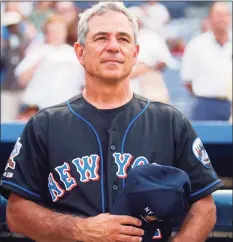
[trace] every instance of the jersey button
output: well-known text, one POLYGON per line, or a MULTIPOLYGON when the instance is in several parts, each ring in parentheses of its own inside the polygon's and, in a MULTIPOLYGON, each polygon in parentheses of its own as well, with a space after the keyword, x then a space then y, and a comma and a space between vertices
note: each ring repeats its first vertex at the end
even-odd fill
POLYGON ((113 189, 115 192, 118 188, 118 186, 117 185, 113 185, 113 189))
POLYGON ((113 151, 117 148, 113 145, 111 145, 110 149, 113 151))

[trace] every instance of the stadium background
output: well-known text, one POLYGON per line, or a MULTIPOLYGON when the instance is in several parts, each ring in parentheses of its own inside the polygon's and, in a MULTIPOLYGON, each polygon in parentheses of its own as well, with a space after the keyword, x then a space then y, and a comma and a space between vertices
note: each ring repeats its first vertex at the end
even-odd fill
MULTIPOLYGON (((216 231, 225 233, 219 234, 213 233, 215 240, 226 241, 229 236, 232 238, 232 234, 228 233, 232 228, 232 164, 233 160, 232 149, 232 126, 230 122, 214 120, 202 122, 192 121, 193 126, 202 140, 211 159, 213 165, 219 175, 223 180, 225 184, 225 189, 226 193, 217 198, 219 205, 218 215, 221 220, 222 227, 218 227, 216 231), (225 218, 221 219, 224 214, 225 218)), ((173 33, 172 40, 173 45, 168 46, 174 58, 179 62, 182 58, 183 50, 190 39, 199 33, 203 19, 207 16, 210 3, 205 1, 191 2, 175 2, 161 1, 168 10, 170 15, 170 19, 166 26, 167 29, 173 33), (180 40, 183 45, 177 50, 172 49, 180 40)), ((193 104, 193 97, 187 91, 182 84, 180 78, 179 68, 171 69, 167 67, 163 74, 170 98, 170 103, 187 116, 189 117, 190 108, 193 104)), ((19 119, 5 120, 2 115, 1 130, 0 163, 0 174, 2 174, 7 160, 15 142, 25 126, 25 121, 19 119)), ((5 217, 5 207, 6 201, 0 197, 0 242, 4 241, 8 237, 7 241, 12 241, 15 239, 9 237, 15 236, 18 237, 18 235, 13 235, 6 230, 5 217)), ((25 3, 17 7, 27 18, 32 13, 35 7, 32 3, 25 3)), ((74 3, 74 7, 78 7, 80 13, 95 2, 85 2, 79 1, 74 3)), ((126 1, 125 4, 129 7, 142 5, 146 2, 140 2, 126 1)), ((11 103, 1 102, 1 110, 11 109, 11 103)), ((1 41, 8 38, 3 25, 1 27, 1 41)), ((1 66, 1 84, 3 84, 4 74, 6 71, 7 66, 1 66)), ((1 2, 1 13, 5 13, 6 3, 1 2)), ((3 47, 1 42, 1 49, 4 51, 3 47)), ((1 56, 1 65, 2 63, 2 54, 1 56)), ((16 241, 20 241, 19 237, 16 241)))

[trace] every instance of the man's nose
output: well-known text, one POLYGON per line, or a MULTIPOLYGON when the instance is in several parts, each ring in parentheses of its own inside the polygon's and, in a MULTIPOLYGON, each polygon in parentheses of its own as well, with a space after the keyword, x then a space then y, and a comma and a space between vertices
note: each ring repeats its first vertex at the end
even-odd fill
POLYGON ((107 51, 118 52, 119 52, 120 49, 119 44, 116 37, 111 37, 108 42, 107 49, 106 47, 107 51))

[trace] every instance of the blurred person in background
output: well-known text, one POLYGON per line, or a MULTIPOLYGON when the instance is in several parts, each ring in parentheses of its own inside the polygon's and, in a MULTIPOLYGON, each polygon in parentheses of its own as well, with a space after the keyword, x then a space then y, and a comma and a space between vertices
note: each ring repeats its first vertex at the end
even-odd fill
POLYGON ((138 57, 137 65, 133 69, 131 76, 131 89, 136 93, 143 96, 155 101, 159 101, 165 103, 169 103, 170 101, 168 90, 164 81, 163 75, 163 71, 167 68, 176 68, 177 62, 173 58, 166 43, 164 39, 152 29, 145 27, 144 23, 141 21, 144 17, 144 13, 145 14, 141 8, 136 6, 129 9, 132 14, 136 15, 138 19, 139 31, 138 36, 140 45, 140 49, 138 57))
POLYGON ((69 44, 72 46, 73 46, 77 39, 77 24, 79 20, 79 9, 75 4, 74 2, 56 2, 54 7, 57 14, 61 15, 64 19, 66 22, 68 27, 67 42, 69 44))
POLYGON ((22 14, 17 11, 11 11, 6 8, 1 16, 2 24, 1 47, 1 57, 3 69, 1 73, 1 120, 4 122, 14 120, 18 111, 20 103, 23 88, 20 86, 15 77, 14 72, 15 68, 18 64, 24 57, 24 52, 28 44, 27 36, 24 31, 24 26, 22 14))
POLYGON ((54 13, 53 12, 52 6, 53 2, 49 1, 37 1, 39 2, 35 2, 34 5, 33 11, 31 13, 28 17, 28 20, 35 26, 36 30, 40 32, 41 31, 43 26, 50 15, 54 13))
POLYGON ((228 6, 223 2, 216 2, 211 5, 209 15, 210 31, 205 32, 191 40, 186 49, 183 58, 181 68, 181 77, 186 87, 195 98, 195 101, 192 107, 191 115, 190 119, 195 120, 219 120, 226 121, 229 119, 231 106, 227 96, 228 78, 229 68, 232 64, 232 35, 230 31, 231 25, 231 15, 228 6))
POLYGON ((72 47, 66 44, 67 32, 67 24, 61 16, 53 15, 47 19, 44 27, 45 43, 29 52, 16 68, 15 73, 21 86, 26 88, 22 98, 22 109, 18 117, 21 120, 27 120, 32 114, 41 109, 46 107, 60 103, 77 94, 80 93, 84 82, 84 70, 78 61, 72 47))
MULTIPOLYGON (((26 51, 30 50, 33 45, 34 47, 34 44, 42 43, 43 41, 43 36, 40 31, 39 32, 33 22, 28 17, 33 11, 34 7, 38 7, 32 2, 8 2, 2 5, 4 10, 3 12, 16 12, 20 14, 21 16, 21 22, 19 23, 20 27, 21 33, 24 37, 25 40, 27 44, 23 46, 27 46, 27 47, 26 51)), ((7 28, 3 28, 3 35, 6 36, 8 35, 7 28)))

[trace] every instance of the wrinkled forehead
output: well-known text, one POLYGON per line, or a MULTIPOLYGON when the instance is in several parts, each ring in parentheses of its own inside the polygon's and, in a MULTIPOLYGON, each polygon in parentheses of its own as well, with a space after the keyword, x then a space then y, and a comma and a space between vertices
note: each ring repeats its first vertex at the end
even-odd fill
POLYGON ((132 24, 128 18, 123 13, 113 12, 112 10, 101 15, 96 15, 91 18, 88 23, 89 31, 89 36, 91 36, 95 35, 100 32, 107 33, 112 35, 116 35, 120 33, 125 33, 132 37, 133 39, 133 29, 132 24))

